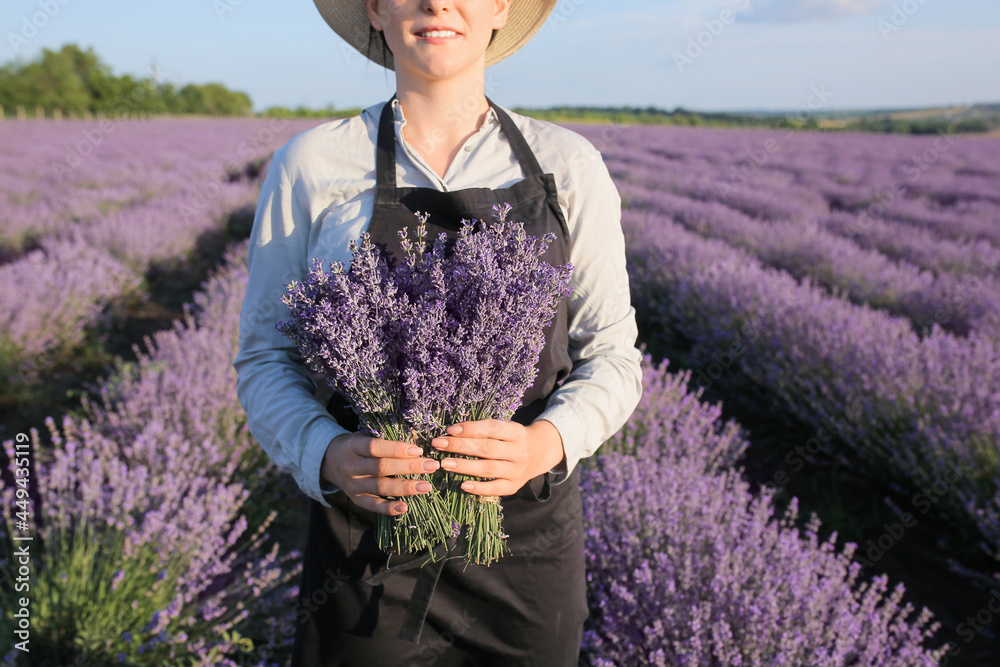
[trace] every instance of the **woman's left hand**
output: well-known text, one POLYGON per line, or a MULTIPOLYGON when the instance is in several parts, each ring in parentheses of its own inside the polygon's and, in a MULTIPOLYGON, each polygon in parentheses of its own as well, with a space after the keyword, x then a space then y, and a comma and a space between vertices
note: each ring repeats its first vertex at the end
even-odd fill
POLYGON ((440 462, 444 470, 471 476, 487 478, 491 481, 465 481, 461 488, 472 494, 504 496, 514 494, 529 480, 554 468, 563 461, 565 455, 561 437, 555 426, 547 420, 539 419, 527 427, 516 422, 493 419, 461 422, 448 427, 446 436, 437 437, 430 442, 441 454, 460 454, 478 457, 478 459, 445 458, 440 462))

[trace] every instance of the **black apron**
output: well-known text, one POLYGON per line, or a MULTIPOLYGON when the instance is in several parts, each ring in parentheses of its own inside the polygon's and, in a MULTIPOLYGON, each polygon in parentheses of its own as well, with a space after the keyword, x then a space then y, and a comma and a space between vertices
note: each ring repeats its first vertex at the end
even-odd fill
MULTIPOLYGON (((378 547, 374 530, 376 514, 356 506, 342 491, 327 496, 330 509, 313 499, 300 590, 293 667, 415 665, 576 667, 584 623, 587 613, 581 498, 578 467, 562 485, 551 485, 549 472, 532 479, 513 495, 502 497, 504 527, 510 554, 489 566, 467 564, 460 557, 427 564, 427 554, 389 556, 378 547)), ((557 237, 541 258, 555 266, 569 262, 569 237, 552 174, 543 173, 527 142, 508 115, 489 101, 526 178, 504 189, 473 188, 446 193, 432 188, 396 187, 395 132, 392 100, 384 106, 379 122, 376 161, 376 193, 369 233, 393 263, 403 256, 397 232, 405 227, 412 231, 418 222, 413 212, 428 212, 427 239, 434 240, 442 230, 455 239, 462 218, 491 220, 492 205, 510 203, 508 221, 524 221, 527 234, 538 236, 551 232, 557 237)), ((512 420, 527 426, 545 409, 546 400, 573 368, 568 352, 567 300, 563 298, 551 325, 547 327, 536 378, 512 420)), ((327 408, 343 427, 357 431, 359 420, 336 393, 327 408)))

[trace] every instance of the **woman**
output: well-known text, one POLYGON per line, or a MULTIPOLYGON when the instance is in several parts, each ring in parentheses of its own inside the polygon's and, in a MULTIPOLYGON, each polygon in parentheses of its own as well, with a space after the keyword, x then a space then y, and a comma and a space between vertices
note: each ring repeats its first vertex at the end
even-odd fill
POLYGON ((556 0, 315 0, 321 14, 337 33, 375 62, 396 71, 397 95, 352 118, 326 123, 298 135, 276 152, 261 192, 251 239, 248 287, 241 317, 238 392, 252 432, 270 456, 312 499, 293 660, 294 665, 576 665, 587 611, 578 464, 624 424, 641 396, 641 374, 620 223, 620 199, 600 155, 589 142, 569 130, 511 113, 484 95, 485 67, 515 52, 541 27, 556 0), (312 257, 349 262, 348 242, 367 230, 393 261, 400 255, 397 230, 415 225, 414 211, 429 211, 428 232, 456 234, 461 218, 487 218, 494 203, 511 203, 510 220, 523 221, 530 234, 554 233, 557 238, 545 255, 547 262, 574 264, 573 296, 564 301, 547 333, 536 380, 511 421, 487 420, 457 424, 431 443, 441 450, 480 457, 442 460, 443 468, 491 480, 468 485, 469 493, 501 496, 510 554, 487 568, 445 559, 419 568, 424 559, 386 555, 375 544, 375 515, 406 512, 405 496, 427 492, 428 483, 393 476, 437 470, 439 464, 412 445, 373 438, 356 431, 357 421, 336 397, 325 406, 294 347, 273 325, 289 315, 279 300, 287 282, 303 279, 312 257))

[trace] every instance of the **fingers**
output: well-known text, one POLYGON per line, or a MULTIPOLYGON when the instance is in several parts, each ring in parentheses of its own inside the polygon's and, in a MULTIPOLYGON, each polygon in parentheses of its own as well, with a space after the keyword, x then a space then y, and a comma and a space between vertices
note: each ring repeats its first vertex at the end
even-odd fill
POLYGON ((446 430, 447 434, 455 436, 501 440, 515 440, 523 435, 524 426, 516 422, 496 419, 485 419, 476 421, 460 422, 449 426, 446 430))
POLYGON ((353 502, 361 508, 380 514, 393 516, 405 513, 408 509, 405 502, 398 500, 391 500, 367 494, 352 496, 353 502))
POLYGON ((438 461, 423 456, 423 449, 412 444, 382 439, 358 433, 347 445, 348 454, 342 464, 348 475, 342 487, 359 507, 381 514, 396 515, 407 512, 406 503, 398 497, 428 493, 431 489, 430 483, 426 480, 398 477, 396 475, 427 475, 441 467, 438 461), (389 501, 385 496, 397 498, 389 501))
MULTIPOLYGON (((366 436, 350 441, 350 496, 358 506, 376 513, 392 516, 407 512, 405 497, 430 492, 431 486, 428 481, 397 476, 404 475, 428 475, 442 466, 437 460, 424 457, 421 448, 412 444, 366 436)), ((472 494, 505 496, 516 493, 518 488, 509 477, 514 476, 512 466, 523 453, 517 445, 525 442, 525 427, 519 423, 492 419, 458 423, 449 427, 446 435, 433 440, 432 445, 442 453, 479 457, 475 459, 457 458, 445 459, 445 470, 490 480, 463 483, 462 488, 472 494)))
POLYGON ((514 471, 511 462, 491 459, 446 458, 441 461, 441 466, 445 471, 471 476, 492 479, 502 478, 510 479, 514 471))
POLYGON ((386 458, 360 457, 356 460, 353 473, 357 476, 387 477, 396 475, 427 474, 432 473, 440 468, 438 460, 417 456, 404 459, 400 458, 386 458))
POLYGON ((519 450, 513 443, 504 441, 467 437, 438 437, 431 441, 432 446, 442 454, 460 454, 487 459, 507 461, 517 461, 519 456, 519 450))
POLYGON ((493 419, 456 423, 448 428, 445 435, 432 439, 431 444, 442 454, 456 454, 478 457, 474 459, 461 458, 446 458, 441 461, 442 468, 447 471, 486 479, 487 481, 467 481, 462 484, 462 489, 472 494, 506 496, 516 493, 521 485, 515 482, 526 456, 527 428, 516 422, 493 419))
POLYGON ((423 457, 423 449, 413 444, 381 439, 368 436, 362 436, 350 442, 348 461, 344 464, 352 477, 372 476, 377 477, 386 477, 395 475, 428 474, 436 471, 440 464, 434 459, 423 457))
POLYGON ((423 494, 431 491, 431 484, 428 480, 388 477, 362 477, 356 479, 353 486, 355 493, 367 493, 379 496, 402 496, 423 494))
POLYGON ((521 488, 508 479, 496 479, 488 481, 467 481, 462 483, 461 488, 468 493, 476 495, 484 495, 507 496, 515 494, 521 488))
POLYGON ((447 435, 434 438, 430 444, 444 454, 457 453, 487 459, 510 461, 518 461, 522 453, 517 443, 524 444, 526 435, 524 426, 518 423, 492 419, 469 422, 464 422, 450 426, 447 430, 447 435))
POLYGON ((431 489, 430 481, 422 480, 378 477, 364 477, 352 481, 352 500, 360 507, 378 513, 392 516, 405 513, 408 509, 405 500, 399 497, 428 493, 431 489), (382 496, 390 496, 394 499, 386 498, 382 496))
POLYGON ((421 456, 423 452, 420 447, 413 444, 366 436, 352 442, 352 450, 355 455, 363 457, 409 459, 421 456))

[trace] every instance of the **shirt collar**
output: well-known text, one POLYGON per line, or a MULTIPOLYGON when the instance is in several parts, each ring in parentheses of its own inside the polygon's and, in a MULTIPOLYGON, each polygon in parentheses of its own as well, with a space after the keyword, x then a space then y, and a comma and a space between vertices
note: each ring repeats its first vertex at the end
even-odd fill
MULTIPOLYGON (((392 101, 395 122, 402 124, 405 124, 406 121, 402 111, 400 101, 395 97, 392 101)), ((494 107, 491 105, 487 113, 486 124, 498 123, 498 119, 494 107)))

